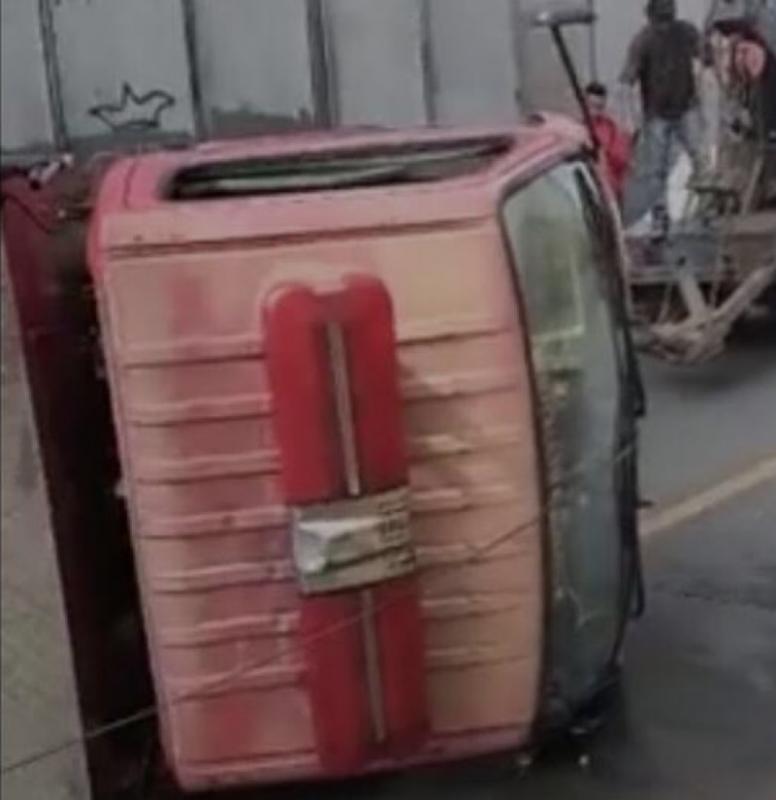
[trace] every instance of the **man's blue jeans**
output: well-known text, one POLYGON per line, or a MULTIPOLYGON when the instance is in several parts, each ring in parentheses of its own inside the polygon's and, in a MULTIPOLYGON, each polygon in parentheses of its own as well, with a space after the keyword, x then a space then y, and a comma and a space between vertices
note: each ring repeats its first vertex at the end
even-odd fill
POLYGON ((704 141, 703 119, 700 109, 696 107, 677 119, 666 119, 658 117, 648 117, 643 126, 636 151, 635 163, 626 187, 623 211, 623 218, 626 228, 637 222, 652 208, 653 222, 658 226, 668 223, 667 191, 670 174, 675 161, 676 144, 680 145, 687 153, 692 163, 694 180, 701 179, 706 173, 707 164, 704 141))

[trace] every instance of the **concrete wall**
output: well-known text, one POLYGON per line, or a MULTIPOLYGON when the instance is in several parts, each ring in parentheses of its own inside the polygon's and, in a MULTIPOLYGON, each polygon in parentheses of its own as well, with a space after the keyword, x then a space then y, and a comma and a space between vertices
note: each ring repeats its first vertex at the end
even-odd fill
POLYGON ((61 589, 48 513, 48 504, 17 324, 3 256, 0 251, 2 316, 2 395, 0 402, 2 429, 2 559, 2 719, 1 759, 3 767, 64 743, 71 745, 40 761, 2 775, 0 793, 4 800, 87 800, 89 793, 83 749, 78 743, 82 733, 61 589))

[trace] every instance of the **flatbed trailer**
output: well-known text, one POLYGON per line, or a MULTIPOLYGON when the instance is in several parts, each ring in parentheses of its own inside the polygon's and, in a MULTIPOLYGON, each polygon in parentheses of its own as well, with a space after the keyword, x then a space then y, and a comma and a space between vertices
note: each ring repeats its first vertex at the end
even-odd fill
POLYGON ((690 199, 682 217, 665 240, 657 241, 647 236, 629 238, 630 269, 628 277, 639 342, 648 353, 678 363, 699 363, 720 354, 736 324, 758 310, 776 312, 776 2, 772 0, 716 2, 707 21, 707 35, 717 36, 718 52, 726 52, 718 69, 725 96, 719 108, 721 134, 716 169, 710 181, 690 188, 690 199), (747 46, 754 55, 750 73, 738 67, 738 49, 747 46))

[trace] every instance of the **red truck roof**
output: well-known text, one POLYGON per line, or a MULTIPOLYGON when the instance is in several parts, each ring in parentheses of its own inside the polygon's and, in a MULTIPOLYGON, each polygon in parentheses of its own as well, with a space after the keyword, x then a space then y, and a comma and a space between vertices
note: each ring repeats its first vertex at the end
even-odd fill
MULTIPOLYGON (((173 245, 177 242, 213 242, 246 237, 257 239, 316 234, 339 229, 373 228, 384 225, 421 224, 475 218, 491 212, 494 197, 521 175, 528 179, 549 162, 557 160, 564 152, 578 151, 585 141, 584 130, 566 119, 547 116, 524 125, 505 128, 426 129, 407 131, 357 130, 275 136, 229 142, 207 143, 187 150, 158 152, 125 158, 115 164, 103 181, 98 209, 110 213, 111 248, 173 245), (171 222, 171 205, 179 208, 171 222)), ((96 226, 101 240, 106 233, 96 226)))

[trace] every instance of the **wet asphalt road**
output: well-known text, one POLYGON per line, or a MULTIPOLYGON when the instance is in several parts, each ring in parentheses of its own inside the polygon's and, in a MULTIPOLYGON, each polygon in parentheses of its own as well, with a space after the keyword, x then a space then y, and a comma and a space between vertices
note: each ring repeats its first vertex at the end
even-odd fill
POLYGON ((746 469, 759 460, 776 455, 776 323, 754 325, 735 338, 727 352, 717 360, 698 367, 680 368, 649 361, 642 363, 649 395, 649 414, 642 427, 642 479, 644 496, 660 504, 670 503, 717 483, 746 469))
MULTIPOLYGON (((731 499, 682 524, 644 541, 650 607, 646 616, 631 630, 621 697, 607 726, 584 746, 566 746, 541 758, 525 775, 518 772, 509 759, 487 760, 446 770, 272 793, 272 799, 361 800, 615 800, 776 800, 776 482, 771 482, 731 499)), ((776 455, 776 331, 760 330, 737 341, 730 353, 715 363, 691 370, 644 363, 650 396, 650 415, 643 428, 643 494, 661 506, 670 505, 776 455)))
POLYGON ((388 800, 420 800, 424 798, 459 798, 469 800, 678 800, 774 800, 776 796, 776 599, 775 486, 758 490, 737 502, 653 540, 646 546, 650 596, 649 612, 630 636, 621 702, 607 727, 586 747, 567 748, 542 760, 523 778, 500 765, 486 763, 448 775, 399 779, 380 788, 364 786, 358 793, 344 789, 330 797, 384 798, 388 800), (581 755, 590 758, 587 768, 580 765, 581 755))

